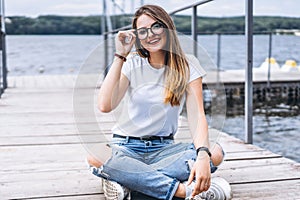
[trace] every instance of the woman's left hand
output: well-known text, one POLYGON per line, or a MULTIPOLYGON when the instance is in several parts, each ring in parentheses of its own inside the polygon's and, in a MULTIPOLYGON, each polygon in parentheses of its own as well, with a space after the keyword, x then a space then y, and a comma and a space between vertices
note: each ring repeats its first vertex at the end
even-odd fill
POLYGON ((210 188, 211 180, 210 161, 210 157, 205 153, 207 152, 199 152, 196 162, 195 162, 191 171, 190 174, 188 181, 188 186, 194 179, 195 176, 196 178, 196 183, 193 190, 192 197, 204 191, 208 190, 209 186, 210 188))

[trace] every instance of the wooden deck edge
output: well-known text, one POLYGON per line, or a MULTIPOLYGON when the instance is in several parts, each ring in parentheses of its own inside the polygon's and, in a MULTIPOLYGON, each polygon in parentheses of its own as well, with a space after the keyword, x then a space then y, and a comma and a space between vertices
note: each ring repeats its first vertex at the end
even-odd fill
POLYGON ((83 194, 69 194, 63 195, 59 195, 39 196, 32 197, 20 198, 12 198, 15 200, 19 199, 26 200, 43 199, 56 199, 71 198, 86 197, 88 200, 90 196, 104 197, 102 198, 105 199, 105 197, 103 193, 85 193, 87 194, 81 193, 83 194))
POLYGON ((300 177, 298 178, 288 178, 272 179, 267 180, 253 181, 245 181, 230 183, 230 185, 236 185, 249 184, 264 183, 279 182, 290 181, 299 180, 300 182, 300 177))

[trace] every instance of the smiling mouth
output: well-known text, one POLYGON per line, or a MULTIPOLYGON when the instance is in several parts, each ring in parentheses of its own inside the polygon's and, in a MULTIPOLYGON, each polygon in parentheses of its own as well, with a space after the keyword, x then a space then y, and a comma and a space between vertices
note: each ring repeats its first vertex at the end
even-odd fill
POLYGON ((158 37, 157 39, 149 40, 151 41, 147 42, 148 44, 153 45, 157 44, 160 40, 158 37))

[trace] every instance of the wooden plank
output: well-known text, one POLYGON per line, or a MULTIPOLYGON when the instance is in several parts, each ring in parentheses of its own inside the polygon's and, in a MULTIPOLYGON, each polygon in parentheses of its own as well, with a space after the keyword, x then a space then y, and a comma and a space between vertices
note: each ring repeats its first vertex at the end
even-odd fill
POLYGON ((0 146, 23 146, 40 145, 44 145, 67 144, 81 144, 81 141, 78 135, 70 135, 66 136, 60 135, 57 135, 53 136, 44 136, 40 137, 36 136, 32 137, 12 137, 8 138, 2 137, 0 139, 2 139, 0 143, 0 146))
POLYGON ((7 126, 11 126, 16 125, 16 121, 20 122, 19 123, 18 126, 38 125, 57 124, 59 124, 63 122, 66 123, 74 123, 74 121, 71 114, 67 114, 59 113, 44 113, 48 115, 48 116, 39 115, 35 115, 34 113, 30 114, 26 114, 23 116, 14 115, 10 116, 6 115, 6 117, 2 116, 0 118, 1 122, 7 126))
POLYGON ((8 86, 10 87, 25 88, 46 88, 44 87, 50 88, 48 87, 57 88, 64 87, 64 88, 68 87, 72 87, 74 83, 76 80, 76 76, 74 75, 31 75, 33 76, 27 75, 29 76, 9 76, 8 79, 8 86))
MULTIPOLYGON (((256 151, 240 152, 236 152, 226 153, 225 157, 225 160, 229 161, 236 160, 247 160, 249 161, 255 159, 272 158, 280 158, 283 156, 275 154, 269 151, 263 150, 260 151, 256 151)), ((226 152, 226 150, 224 151, 226 152)))
MULTIPOLYGON (((91 200, 106 200, 105 196, 103 195, 105 194, 88 194, 84 195, 77 195, 67 196, 63 196, 59 195, 61 196, 51 197, 53 198, 49 197, 46 197, 47 200, 88 200, 86 199, 91 200)), ((38 199, 42 199, 44 198, 40 198, 38 199)))
MULTIPOLYGON (((3 140, 10 137, 34 137, 34 136, 38 137, 47 136, 66 135, 66 136, 71 135, 77 135, 76 131, 76 127, 75 124, 59 123, 61 124, 50 124, 36 125, 32 125, 14 126, 1 126, 2 131, 1 132, 0 137, 3 137, 3 140)), ((0 144, 2 141, 2 139, 0 139, 0 144)))
MULTIPOLYGON (((49 171, 47 172, 58 171, 67 171, 87 170, 87 167, 84 161, 84 156, 81 161, 68 161, 58 160, 56 163, 55 161, 43 162, 39 161, 35 162, 20 162, 16 165, 15 161, 10 161, 5 164, 7 165, 1 166, 0 176, 4 175, 13 174, 20 174, 34 172, 42 172, 49 171)), ((9 181, 9 179, 6 180, 9 181)))
POLYGON ((242 168, 247 168, 245 169, 252 167, 269 166, 285 164, 289 163, 294 164, 296 164, 296 162, 290 160, 283 157, 279 157, 281 158, 266 158, 260 159, 246 160, 236 160, 230 161, 232 160, 226 160, 219 166, 219 170, 227 169, 236 170, 237 168, 241 169, 242 168))
POLYGON ((3 185, 8 184, 12 184, 22 182, 39 182, 52 181, 57 181, 61 180, 62 181, 67 179, 71 179, 70 181, 78 182, 85 181, 85 178, 88 182, 89 181, 93 180, 100 181, 101 179, 91 174, 89 170, 87 169, 81 169, 73 170, 71 171, 67 169, 63 170, 55 170, 41 169, 38 171, 29 171, 21 173, 15 174, 14 173, 10 174, 2 174, 0 178, 0 183, 3 185))
POLYGON ((256 199, 271 200, 280 200, 284 199, 289 200, 299 200, 300 194, 300 180, 293 180, 289 181, 285 181, 269 182, 258 183, 244 184, 240 184, 232 185, 233 196, 233 200, 252 200, 256 199))
POLYGON ((20 146, 0 147, 0 154, 1 166, 7 162, 11 160, 16 162, 17 161, 21 163, 24 162, 55 162, 55 161, 59 162, 60 160, 65 161, 79 161, 83 160, 87 154, 85 150, 83 145, 79 144, 72 145, 68 145, 64 144, 65 145, 49 145, 39 146, 41 145, 33 146, 24 146, 18 147, 20 146))
POLYGON ((0 189, 1 199, 14 199, 31 198, 35 198, 61 196, 85 195, 88 194, 99 194, 103 193, 101 186, 101 179, 96 177, 88 172, 86 171, 72 170, 74 171, 68 171, 40 172, 36 172, 20 174, 16 175, 10 174, 10 181, 3 181, 3 178, 1 177, 0 185, 1 185, 0 189))
POLYGON ((298 167, 298 169, 292 164, 294 163, 290 163, 285 163, 273 165, 259 166, 252 166, 241 168, 232 168, 226 169, 222 168, 213 175, 217 176, 221 176, 223 177, 231 183, 249 183, 271 181, 283 180, 294 179, 299 179, 300 181, 300 171, 298 167))

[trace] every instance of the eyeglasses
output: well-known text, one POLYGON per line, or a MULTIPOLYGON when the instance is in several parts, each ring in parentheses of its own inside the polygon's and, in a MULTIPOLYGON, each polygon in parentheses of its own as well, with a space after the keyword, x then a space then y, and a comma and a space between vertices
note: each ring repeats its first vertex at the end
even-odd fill
POLYGON ((136 30, 136 33, 138 37, 138 39, 143 40, 147 38, 148 37, 148 33, 149 29, 150 29, 151 32, 155 35, 159 35, 163 33, 164 31, 165 26, 161 23, 160 22, 156 22, 152 24, 150 28, 146 28, 140 28, 136 30))

